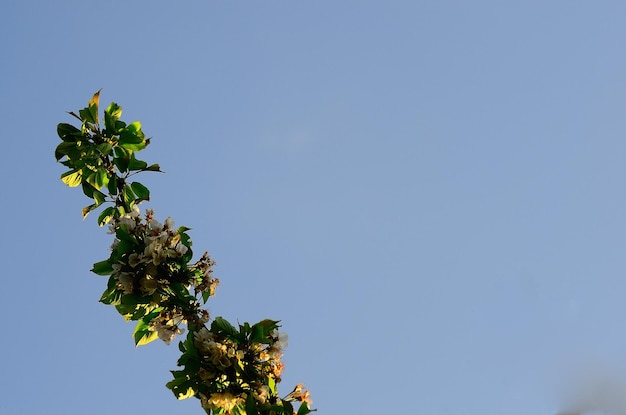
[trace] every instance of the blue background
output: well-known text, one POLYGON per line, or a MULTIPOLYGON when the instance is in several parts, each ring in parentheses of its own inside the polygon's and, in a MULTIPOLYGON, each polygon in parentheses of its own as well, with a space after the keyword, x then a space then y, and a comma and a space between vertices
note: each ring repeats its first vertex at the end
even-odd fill
POLYGON ((73 121, 64 111, 83 109, 92 94, 102 87, 101 103, 119 102, 125 121, 140 120, 153 143, 139 158, 160 164, 166 174, 144 174, 157 217, 189 226, 197 255, 207 249, 216 260, 221 285, 208 310, 236 322, 280 319, 290 339, 281 391, 285 394, 299 381, 311 389, 314 405, 324 414, 552 414, 565 404, 560 393, 580 367, 601 364, 619 373, 626 360, 624 281, 626 82, 626 4, 622 1, 235 1, 144 2, 4 1, 0 6, 0 117, 2 132, 3 287, 0 291, 3 333, 0 344, 0 414, 200 414, 196 399, 178 402, 164 386, 179 354, 176 347, 156 343, 134 350, 131 335, 134 326, 97 301, 107 280, 89 273, 92 263, 106 258, 112 238, 96 225, 94 215, 81 222, 80 210, 88 201, 79 190, 66 188, 57 178, 65 170, 53 161, 57 123, 73 121))

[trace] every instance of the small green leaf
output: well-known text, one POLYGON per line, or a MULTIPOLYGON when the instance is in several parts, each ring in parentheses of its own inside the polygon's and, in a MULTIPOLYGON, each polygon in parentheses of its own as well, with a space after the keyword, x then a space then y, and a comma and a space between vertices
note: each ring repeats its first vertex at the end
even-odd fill
POLYGON ((111 264, 109 260, 103 260, 105 261, 101 261, 94 264, 92 269, 90 270, 94 273, 98 275, 104 276, 109 275, 113 272, 113 269, 111 264))
POLYGON ((297 412, 297 415, 304 415, 308 414, 312 412, 308 406, 308 403, 306 402, 302 402, 297 412))
POLYGON ((82 214, 84 220, 90 212, 98 206, 96 204, 92 204, 92 205, 87 206, 82 209, 82 214))
POLYGON ((150 171, 161 172, 159 164, 153 164, 143 169, 145 171, 150 171))
POLYGON ((82 175, 81 175, 80 171, 75 170, 71 170, 61 175, 61 179, 64 183, 70 187, 75 187, 81 184, 82 175))
POLYGON ((97 124, 99 123, 98 116, 98 110, 100 90, 99 89, 93 96, 89 102, 89 106, 88 109, 91 120, 89 121, 93 123, 93 124, 97 124))

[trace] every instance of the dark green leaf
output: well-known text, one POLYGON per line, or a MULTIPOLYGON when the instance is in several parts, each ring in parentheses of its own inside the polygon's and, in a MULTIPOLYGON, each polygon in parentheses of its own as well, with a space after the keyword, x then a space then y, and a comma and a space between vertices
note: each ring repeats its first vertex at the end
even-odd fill
POLYGON ((297 415, 304 415, 308 414, 312 412, 309 407, 307 402, 302 402, 300 406, 298 412, 297 410, 297 415))
POLYGON ((109 143, 103 143, 98 145, 97 144, 97 148, 100 153, 104 156, 109 156, 107 155, 111 154, 113 148, 111 144, 109 143))
POLYGON ((120 172, 124 173, 128 171, 128 166, 130 161, 130 157, 132 153, 132 151, 119 147, 115 147, 114 150, 115 155, 113 159, 113 162, 120 172))
POLYGON ((63 141, 74 142, 76 141, 76 138, 82 136, 82 134, 80 130, 74 126, 70 124, 64 123, 59 123, 57 126, 57 134, 63 141))
POLYGON ((138 199, 147 200, 149 200, 150 193, 149 189, 142 184, 138 182, 134 182, 130 185, 132 189, 132 190, 138 199))
POLYGON ((146 171, 152 171, 161 172, 159 164, 153 164, 149 166, 143 169, 146 171))
POLYGON ((131 156, 130 161, 128 166, 129 170, 134 171, 139 170, 143 170, 147 167, 147 163, 144 161, 136 159, 134 154, 131 154, 131 156))
POLYGON ((286 414, 293 414, 294 410, 293 411, 293 406, 289 401, 282 399, 282 401, 285 415, 286 414))
POLYGON ((245 406, 246 415, 258 415, 258 411, 256 403, 256 401, 254 398, 252 393, 249 393, 246 399, 245 406))
POLYGON ((117 175, 113 174, 109 177, 109 181, 107 187, 110 194, 110 195, 114 195, 113 196, 117 194, 117 185, 118 181, 117 179, 117 175))
POLYGON ((240 338, 238 331, 228 321, 221 317, 216 317, 211 325, 211 331, 220 334, 225 334, 229 337, 240 338))
POLYGON ((96 191, 93 186, 84 181, 83 181, 81 186, 84 194, 88 197, 91 198, 93 198, 93 194, 95 190, 96 191))

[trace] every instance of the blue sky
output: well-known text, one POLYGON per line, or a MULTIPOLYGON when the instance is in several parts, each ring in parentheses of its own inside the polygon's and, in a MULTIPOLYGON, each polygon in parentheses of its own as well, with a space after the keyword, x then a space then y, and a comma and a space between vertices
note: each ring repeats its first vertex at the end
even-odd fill
POLYGON ((164 386, 177 358, 177 348, 159 344, 133 349, 132 326, 97 301, 107 281, 88 272, 93 263, 107 257, 111 238, 89 218, 83 223, 79 212, 88 199, 58 181, 63 167, 54 163, 55 124, 73 120, 64 112, 81 108, 100 87, 102 103, 119 102, 127 121, 140 120, 153 142, 141 158, 161 165, 166 174, 145 177, 157 216, 190 227, 196 253, 208 250, 215 259, 221 284, 208 309, 235 322, 280 319, 290 339, 282 388, 286 394, 295 383, 305 382, 320 413, 553 414, 564 404, 559 393, 582 367, 598 365, 626 376, 625 232, 626 72, 626 3, 619 1, 297 1, 229 2, 4 1, 0 6, 0 119, 3 127, 4 227, 4 287, 0 292, 5 331, 1 344, 0 414, 200 414, 196 399, 178 402, 164 386))

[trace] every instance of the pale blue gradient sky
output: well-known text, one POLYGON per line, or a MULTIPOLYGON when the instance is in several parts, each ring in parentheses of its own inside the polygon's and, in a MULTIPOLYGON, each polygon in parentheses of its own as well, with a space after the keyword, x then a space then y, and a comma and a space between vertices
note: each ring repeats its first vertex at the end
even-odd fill
POLYGON ((63 170, 53 158, 56 123, 72 121, 64 112, 81 108, 100 87, 103 104, 115 101, 124 107, 124 120, 141 120, 153 143, 141 158, 159 163, 168 174, 145 176, 157 215, 190 227, 196 253, 208 250, 217 261, 216 275, 223 281, 209 310, 237 322, 279 318, 290 337, 282 391, 301 381, 311 389, 316 408, 326 414, 553 414, 560 404, 557 392, 566 373, 593 358, 614 366, 626 365, 626 238, 625 156, 626 146, 626 3, 622 1, 379 1, 149 2, 5 1, 0 5, 0 113, 3 151, 4 285, 0 297, 5 333, 1 343, 0 414, 200 414, 196 399, 178 403, 164 385, 177 358, 177 348, 156 344, 133 350, 130 325, 98 301, 106 280, 88 272, 93 262, 106 258, 112 238, 90 218, 81 223, 80 210, 87 202, 79 190, 66 188, 57 178, 63 170))

